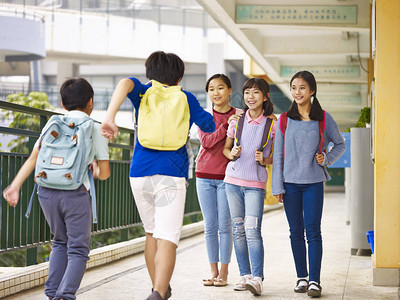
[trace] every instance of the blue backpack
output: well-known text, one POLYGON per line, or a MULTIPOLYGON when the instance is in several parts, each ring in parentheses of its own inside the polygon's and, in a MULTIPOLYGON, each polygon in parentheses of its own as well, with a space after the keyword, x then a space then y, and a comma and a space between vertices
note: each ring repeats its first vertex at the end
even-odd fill
POLYGON ((39 150, 35 170, 35 186, 27 210, 26 217, 29 218, 33 197, 38 185, 49 188, 63 190, 75 190, 81 186, 86 175, 89 174, 90 188, 90 192, 92 200, 93 222, 97 224, 95 188, 92 173, 89 167, 94 157, 92 153, 92 136, 93 120, 88 117, 80 118, 73 118, 65 116, 53 115, 49 120, 39 141, 39 150))

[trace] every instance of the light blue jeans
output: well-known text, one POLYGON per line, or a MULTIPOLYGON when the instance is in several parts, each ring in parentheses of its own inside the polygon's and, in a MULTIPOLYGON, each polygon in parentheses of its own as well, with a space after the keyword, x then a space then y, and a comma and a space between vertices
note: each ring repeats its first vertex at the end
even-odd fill
POLYGON ((263 268, 264 266, 264 252, 263 241, 261 233, 261 229, 263 214, 265 191, 264 189, 238 186, 226 183, 226 190, 232 221, 234 247, 241 277, 242 275, 251 274, 255 277, 259 277, 264 278, 263 268))
POLYGON ((198 197, 202 212, 204 221, 206 247, 210 264, 220 262, 229 265, 232 251, 232 229, 231 220, 228 203, 225 190, 225 183, 221 180, 212 179, 196 178, 196 184, 198 197))

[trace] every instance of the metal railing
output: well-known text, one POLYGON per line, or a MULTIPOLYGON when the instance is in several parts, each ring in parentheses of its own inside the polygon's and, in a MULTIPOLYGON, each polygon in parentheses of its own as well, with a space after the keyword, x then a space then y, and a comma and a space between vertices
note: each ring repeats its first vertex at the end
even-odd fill
MULTIPOLYGON (((15 208, 9 206, 2 196, 2 192, 11 182, 20 168, 29 156, 26 154, 0 152, 0 187, 1 191, 0 212, 0 253, 22 249, 35 250, 40 245, 50 243, 51 239, 49 228, 42 212, 36 194, 30 218, 26 219, 25 214, 34 183, 32 174, 21 187, 20 200, 15 208)), ((111 170, 111 177, 104 181, 95 180, 97 199, 98 224, 92 224, 92 234, 119 229, 124 230, 137 225, 141 222, 131 191, 129 180, 130 157, 134 142, 134 130, 119 127, 120 132, 129 134, 129 145, 109 143, 109 147, 122 149, 122 160, 110 160, 111 170)), ((41 129, 44 126, 50 116, 58 113, 15 104, 0 100, 0 109, 40 116, 41 129)), ((200 212, 195 186, 195 178, 189 180, 185 210, 185 216, 200 212)), ((0 127, 0 134, 8 134, 28 137, 30 151, 39 136, 39 132, 4 127, 0 127)), ((31 259, 27 258, 27 265, 36 263, 35 251, 31 259)))
MULTIPOLYGON (((22 93, 26 95, 30 92, 35 90, 39 90, 47 95, 49 103, 53 106, 57 108, 61 108, 61 99, 59 99, 59 88, 55 85, 40 85, 34 88, 28 83, 0 83, 0 100, 2 99, 6 100, 8 95, 22 93)), ((110 88, 94 87, 94 110, 107 110, 114 88, 110 88)), ((202 106, 206 108, 206 95, 204 91, 198 90, 190 90, 189 92, 193 93, 202 106)), ((132 111, 132 105, 127 97, 120 107, 120 111, 132 111)))
POLYGON ((130 0, 122 0, 114 1, 110 0, 102 1, 87 1, 83 0, 75 1, 52 1, 46 4, 42 1, 34 0, 14 0, 0 3, 4 10, 25 12, 25 10, 32 11, 36 10, 40 13, 50 11, 55 14, 60 12, 74 14, 88 14, 106 16, 112 16, 129 18, 133 20, 149 20, 161 24, 176 25, 184 27, 190 27, 203 28, 204 32, 208 28, 217 28, 218 26, 197 3, 189 5, 177 6, 168 5, 168 1, 165 1, 161 4, 138 4, 130 0))
POLYGON ((27 9, 25 7, 11 6, 6 6, 4 7, 0 7, 0 15, 3 16, 20 17, 33 20, 36 21, 41 21, 43 24, 45 21, 45 17, 33 10, 27 9))

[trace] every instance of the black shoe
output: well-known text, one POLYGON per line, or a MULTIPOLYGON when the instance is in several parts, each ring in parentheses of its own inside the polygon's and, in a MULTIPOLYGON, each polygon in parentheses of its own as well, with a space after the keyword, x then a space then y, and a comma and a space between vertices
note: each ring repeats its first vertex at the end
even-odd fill
POLYGON ((294 292, 299 293, 306 293, 308 289, 309 283, 307 279, 301 279, 297 280, 297 281, 295 289, 294 287, 294 292), (308 284, 306 285, 300 285, 299 286, 300 282, 305 282, 308 284))
POLYGON ((308 296, 313 298, 317 298, 321 297, 321 293, 322 287, 318 284, 314 282, 311 282, 308 289, 307 294, 308 296), (311 288, 312 286, 318 288, 318 289, 313 288, 312 290, 311 288))
POLYGON ((169 299, 172 295, 172 289, 170 285, 169 285, 165 294, 164 300, 165 300, 169 299))
MULTIPOLYGON (((169 285, 165 294, 165 296, 163 300, 165 300, 169 299, 172 295, 172 289, 170 285, 169 285)), ((152 291, 153 293, 153 289, 152 287, 152 291)))
POLYGON ((151 294, 145 299, 148 300, 164 300, 161 296, 157 291, 153 291, 152 294, 151 294))

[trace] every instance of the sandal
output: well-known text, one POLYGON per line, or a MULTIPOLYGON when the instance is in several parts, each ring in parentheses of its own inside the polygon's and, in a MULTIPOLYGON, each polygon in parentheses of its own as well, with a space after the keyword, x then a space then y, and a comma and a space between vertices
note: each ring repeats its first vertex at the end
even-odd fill
POLYGON ((227 280, 224 280, 220 278, 215 278, 214 281, 214 286, 220 286, 218 287, 225 286, 227 285, 227 280))
POLYGON ((308 296, 314 298, 314 297, 317 298, 321 297, 321 292, 322 288, 318 283, 312 282, 309 285, 307 293, 308 296))
POLYGON ((206 286, 213 286, 214 284, 214 280, 215 282, 216 278, 210 278, 208 279, 203 279, 203 285, 206 286))
POLYGON ((294 287, 294 292, 299 293, 306 293, 308 289, 309 283, 307 279, 301 279, 297 280, 297 281, 295 289, 294 287), (304 282, 307 284, 300 284, 304 282))

